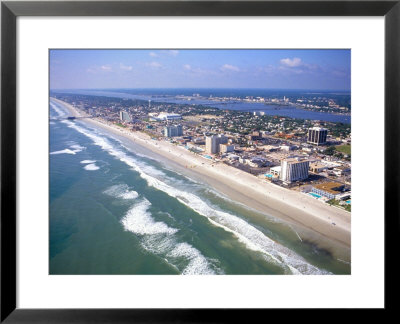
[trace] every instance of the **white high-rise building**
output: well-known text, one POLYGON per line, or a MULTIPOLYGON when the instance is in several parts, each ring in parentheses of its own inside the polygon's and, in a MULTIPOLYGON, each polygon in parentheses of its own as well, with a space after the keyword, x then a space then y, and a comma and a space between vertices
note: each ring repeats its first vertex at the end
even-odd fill
POLYGON ((211 154, 216 154, 220 152, 220 144, 227 144, 228 142, 228 138, 222 134, 218 134, 220 135, 215 135, 207 136, 206 139, 206 153, 211 154))
POLYGON ((218 153, 219 149, 218 136, 214 135, 210 136, 207 136, 206 139, 206 153, 210 154, 214 154, 218 153))
POLYGON ((296 181, 300 181, 308 178, 309 172, 309 160, 300 160, 297 158, 288 158, 281 161, 281 169, 280 178, 282 181, 290 183, 296 181))
POLYGON ((328 131, 327 129, 319 127, 315 127, 308 129, 308 138, 307 142, 313 144, 318 145, 322 145, 326 144, 327 133, 328 131))
POLYGON ((169 125, 164 127, 164 136, 167 137, 171 137, 182 136, 183 134, 182 125, 169 125))
POLYGON ((132 121, 131 117, 130 117, 129 113, 128 113, 125 111, 120 111, 120 120, 122 121, 126 121, 128 122, 132 121))

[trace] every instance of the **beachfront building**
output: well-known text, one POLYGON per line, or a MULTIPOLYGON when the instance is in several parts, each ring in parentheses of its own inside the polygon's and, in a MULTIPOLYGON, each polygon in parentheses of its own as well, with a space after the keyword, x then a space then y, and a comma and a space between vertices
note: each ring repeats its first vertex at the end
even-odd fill
POLYGON ((206 136, 206 150, 205 148, 206 153, 211 154, 217 154, 219 150, 218 144, 218 138, 216 135, 206 136))
POLYGON ((308 129, 308 137, 307 142, 311 144, 317 145, 322 145, 326 144, 327 134, 328 130, 324 128, 318 127, 315 127, 308 129))
POLYGON ((281 166, 274 166, 276 167, 271 167, 270 170, 270 174, 274 175, 275 176, 280 177, 281 171, 281 166))
POLYGON ((329 199, 333 199, 339 197, 343 194, 344 185, 340 183, 334 182, 327 182, 325 183, 317 184, 313 186, 311 191, 316 194, 326 197, 329 199))
POLYGON ((291 183, 291 182, 304 180, 308 178, 309 172, 309 160, 301 160, 298 158, 288 158, 281 161, 281 172, 280 176, 281 180, 287 183, 291 183))
POLYGON ((167 137, 173 137, 182 136, 183 134, 182 125, 168 125, 164 127, 164 136, 167 137))
POLYGON ((234 145, 222 144, 220 144, 219 147, 220 152, 223 153, 233 152, 234 150, 234 145))
POLYGON ((126 122, 131 122, 132 120, 128 112, 124 111, 120 111, 120 120, 126 122))
POLYGON ((221 134, 217 136, 217 135, 206 136, 206 153, 211 154, 216 154, 223 151, 220 151, 220 145, 223 144, 227 144, 228 140, 228 138, 221 134))

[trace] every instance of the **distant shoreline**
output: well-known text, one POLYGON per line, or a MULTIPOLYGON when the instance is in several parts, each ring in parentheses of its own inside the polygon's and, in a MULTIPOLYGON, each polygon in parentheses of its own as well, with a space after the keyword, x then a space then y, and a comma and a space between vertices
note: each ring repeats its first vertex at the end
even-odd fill
MULTIPOLYGON (((200 99, 194 98, 191 100, 177 99, 175 94, 173 95, 168 94, 155 96, 148 94, 135 94, 126 92, 107 90, 90 89, 86 90, 78 90, 70 92, 65 89, 66 93, 77 95, 98 96, 103 96, 113 98, 125 98, 135 100, 150 101, 154 103, 165 104, 202 105, 206 105, 211 108, 222 110, 227 109, 233 111, 247 112, 262 111, 266 113, 266 115, 271 116, 277 115, 281 117, 285 117, 295 119, 303 119, 320 120, 333 123, 339 123, 350 124, 350 120, 346 120, 351 117, 351 113, 328 112, 302 107, 295 104, 285 106, 273 103, 265 102, 251 102, 247 101, 229 102, 200 97, 200 99), (280 111, 287 109, 291 111, 298 111, 294 113, 281 114, 280 111), (241 109, 234 109, 238 105, 245 105, 249 106, 241 109), (268 109, 266 107, 280 107, 278 108, 268 109), (312 114, 309 116, 303 116, 303 114, 312 114), (225 105, 231 105, 231 107, 223 106, 225 105)), ((63 93, 59 90, 53 90, 56 92, 63 93)))
MULTIPOLYGON (((195 173, 216 189, 232 199, 271 216, 301 225, 337 242, 350 249, 351 243, 351 215, 347 212, 322 203, 302 193, 296 192, 274 185, 245 172, 221 163, 216 163, 201 157, 183 148, 164 141, 153 140, 146 134, 139 132, 132 132, 112 124, 106 123, 97 119, 85 119, 86 122, 124 137, 145 148, 195 173)), ((73 116, 84 116, 84 113, 71 105, 58 99, 51 98, 66 107, 73 116)))

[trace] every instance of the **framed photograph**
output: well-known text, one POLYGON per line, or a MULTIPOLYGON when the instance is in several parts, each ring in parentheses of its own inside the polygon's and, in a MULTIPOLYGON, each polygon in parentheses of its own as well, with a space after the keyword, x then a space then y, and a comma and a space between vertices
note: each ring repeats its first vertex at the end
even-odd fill
POLYGON ((45 321, 49 322, 210 321, 222 322, 231 321, 239 309, 304 308, 392 308, 387 281, 397 282, 390 260, 395 252, 393 239, 398 233, 398 216, 400 4, 396 1, 219 1, 33 2, 5 1, 1 5, 2 41, 1 153, 1 321, 11 322, 45 321))

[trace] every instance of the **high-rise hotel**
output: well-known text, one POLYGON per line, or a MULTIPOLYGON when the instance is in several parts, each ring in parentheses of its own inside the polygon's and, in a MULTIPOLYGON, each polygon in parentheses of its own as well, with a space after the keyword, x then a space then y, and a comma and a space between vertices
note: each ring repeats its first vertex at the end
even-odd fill
POLYGON ((207 136, 206 139, 206 150, 205 148, 206 153, 211 154, 216 154, 220 152, 220 144, 225 144, 228 142, 228 138, 221 134, 219 136, 215 135, 207 136))
POLYGON ((322 145, 326 144, 327 134, 328 130, 324 128, 317 127, 313 127, 313 128, 308 129, 308 138, 307 142, 313 144, 318 145, 322 145))
POLYGON ((298 158, 288 158, 281 161, 281 171, 280 176, 281 180, 287 183, 304 180, 308 178, 309 172, 309 160, 301 160, 298 158))
POLYGON ((125 111, 120 111, 120 120, 123 121, 130 122, 132 121, 131 117, 129 113, 125 111))
POLYGON ((182 136, 183 134, 182 125, 168 125, 164 127, 164 136, 167 137, 175 137, 182 136))

